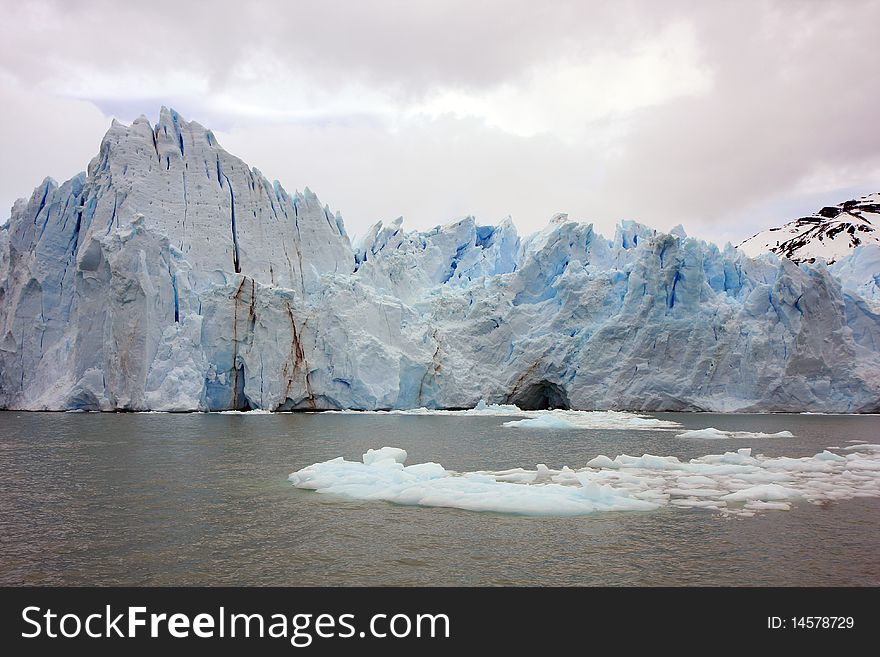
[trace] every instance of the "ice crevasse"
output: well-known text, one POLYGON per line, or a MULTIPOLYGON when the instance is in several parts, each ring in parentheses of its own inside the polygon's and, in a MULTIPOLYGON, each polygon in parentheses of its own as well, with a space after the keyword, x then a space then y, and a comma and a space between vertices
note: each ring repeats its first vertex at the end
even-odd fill
POLYGON ((233 410, 473 408, 480 400, 530 409, 874 412, 880 410, 880 316, 876 311, 875 247, 860 247, 829 269, 822 261, 798 264, 771 254, 755 258, 674 232, 668 235, 634 222, 622 222, 612 237, 599 236, 591 226, 557 214, 541 232, 522 238, 510 219, 489 227, 468 216, 428 231, 406 231, 401 220, 378 224, 353 244, 340 217, 308 190, 290 193, 221 148, 212 132, 164 107, 155 125, 143 117, 126 126, 114 121, 87 171, 59 185, 49 178, 13 207, 9 221, 0 228, 0 407, 20 409, 233 410))

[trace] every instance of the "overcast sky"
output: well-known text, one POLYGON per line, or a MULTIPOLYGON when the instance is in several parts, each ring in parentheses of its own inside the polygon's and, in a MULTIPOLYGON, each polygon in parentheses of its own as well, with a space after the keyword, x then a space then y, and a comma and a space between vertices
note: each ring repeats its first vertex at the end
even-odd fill
POLYGON ((720 242, 738 242, 756 231, 832 203, 880 189, 880 37, 880 2, 830 2, 663 1, 600 3, 526 0, 229 2, 1 1, 3 20, 0 29, 0 196, 4 217, 15 198, 28 195, 46 174, 61 181, 86 168, 113 116, 127 123, 142 113, 155 121, 163 103, 213 129, 223 147, 291 190, 308 186, 343 215, 350 233, 362 234, 372 222, 404 216, 408 227, 428 228, 468 213, 489 224, 511 215, 523 234, 542 228, 555 211, 592 222, 607 235, 619 219, 632 218, 664 230, 682 222, 688 233, 720 242))

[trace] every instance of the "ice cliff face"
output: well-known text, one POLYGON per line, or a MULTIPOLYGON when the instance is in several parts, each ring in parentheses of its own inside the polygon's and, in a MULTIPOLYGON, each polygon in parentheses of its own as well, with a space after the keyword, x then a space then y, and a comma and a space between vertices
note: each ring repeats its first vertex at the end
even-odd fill
POLYGON ((472 407, 481 399, 526 407, 567 406, 579 409, 880 411, 880 319, 876 292, 877 254, 861 247, 831 270, 823 263, 799 265, 771 254, 753 260, 740 252, 625 221, 610 240, 559 214, 544 231, 522 240, 511 221, 484 227, 469 217, 427 232, 404 231, 401 221, 377 226, 351 246, 341 219, 308 191, 292 195, 220 148, 211 132, 163 108, 156 126, 141 118, 128 127, 113 123, 88 171, 59 186, 48 178, 28 200, 18 200, 0 234, 0 407, 25 409, 172 410, 472 407))

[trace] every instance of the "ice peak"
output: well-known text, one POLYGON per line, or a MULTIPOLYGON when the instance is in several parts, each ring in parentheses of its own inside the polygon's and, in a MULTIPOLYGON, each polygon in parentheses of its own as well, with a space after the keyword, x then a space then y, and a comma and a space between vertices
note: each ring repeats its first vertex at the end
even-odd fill
POLYGON ((171 108, 164 105, 160 107, 158 125, 160 126, 170 124, 175 124, 181 122, 186 123, 181 118, 178 112, 172 108, 171 108))

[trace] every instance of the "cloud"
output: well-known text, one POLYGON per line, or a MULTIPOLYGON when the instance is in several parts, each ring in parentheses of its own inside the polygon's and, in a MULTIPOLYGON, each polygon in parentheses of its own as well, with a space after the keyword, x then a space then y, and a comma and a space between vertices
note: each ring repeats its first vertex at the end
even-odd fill
MULTIPOLYGON (((707 226, 744 221, 756 229, 774 220, 766 216, 751 221, 740 212, 797 191, 808 194, 823 190, 834 203, 837 190, 860 188, 865 192, 879 189, 880 135, 872 126, 880 83, 873 66, 880 48, 874 47, 873 57, 860 44, 871 44, 874 20, 866 20, 867 12, 880 19, 876 3, 862 16, 855 5, 792 5, 769 12, 756 24, 750 14, 720 12, 701 24, 707 65, 714 71, 716 83, 711 94, 675 99, 636 120, 621 156, 609 166, 604 186, 616 196, 637 188, 638 199, 655 201, 657 220, 673 221, 675 217, 698 218, 707 226)), ((628 211, 638 210, 639 200, 628 202, 628 211)))
POLYGON ((552 213, 563 210, 608 232, 620 218, 635 218, 663 229, 682 222, 691 234, 735 242, 764 227, 847 197, 880 189, 880 135, 873 127, 880 80, 874 70, 880 46, 872 32, 880 17, 878 2, 768 2, 708 3, 685 0, 608 3, 507 1, 418 3, 394 1, 186 2, 119 3, 106 1, 4 3, 5 32, 0 44, 0 102, 7 108, 0 199, 7 207, 49 173, 63 177, 85 168, 112 116, 128 121, 143 113, 153 117, 162 103, 214 129, 226 148, 291 188, 308 185, 343 213, 352 232, 363 232, 372 221, 406 215, 408 225, 426 228, 466 213, 493 222, 510 213, 524 232, 542 227, 552 213))
POLYGON ((597 121, 616 116, 625 116, 636 110, 659 105, 676 97, 705 94, 711 87, 711 75, 700 66, 693 31, 687 23, 671 24, 659 34, 643 41, 634 43, 624 52, 604 51, 578 59, 567 57, 529 67, 517 82, 507 82, 491 88, 468 91, 447 89, 415 107, 411 111, 436 116, 446 114, 481 117, 491 126, 522 136, 550 133, 565 141, 575 142, 584 138, 597 121))
POLYGON ((23 196, 30 196, 32 189, 49 175, 61 182, 84 170, 90 159, 97 153, 101 138, 109 125, 108 120, 93 104, 86 101, 60 98, 47 99, 40 94, 22 88, 0 75, 0 102, 3 108, 3 119, 0 123, 0 174, 0 217, 0 224, 5 223, 14 200, 23 196))
MULTIPOLYGON (((270 178, 279 178, 291 187, 309 186, 343 214, 351 232, 361 233, 376 220, 391 221, 402 214, 408 224, 425 228, 448 222, 454 217, 472 214, 485 223, 496 223, 512 212, 519 229, 529 232, 542 228, 554 212, 577 207, 585 211, 580 216, 587 217, 592 158, 578 148, 552 138, 526 138, 486 126, 480 119, 445 116, 432 120, 415 118, 400 122, 393 131, 378 123, 334 123, 303 125, 264 125, 216 133, 221 144, 247 161, 263 163, 258 167, 270 178), (549 179, 538 175, 535 170, 554 171, 549 179)), ((608 220, 603 227, 613 230, 613 221, 608 220)))
POLYGON ((33 3, 5 3, 4 13, 10 22, 26 28, 8 31, 0 52, 17 60, 17 68, 40 77, 59 77, 72 85, 89 84, 84 72, 164 77, 182 69, 193 72, 214 91, 233 84, 266 77, 263 62, 269 61, 274 73, 307 74, 326 89, 334 89, 356 79, 402 96, 417 95, 437 86, 480 87, 511 79, 530 66, 555 59, 559 52, 577 52, 614 44, 621 29, 638 34, 645 19, 631 7, 612 12, 572 0, 543 5, 526 0, 449 0, 431 3, 390 1, 301 0, 296 3, 258 1, 245 4, 231 0, 194 1, 156 0, 148 4, 100 1, 40 0, 33 3))

